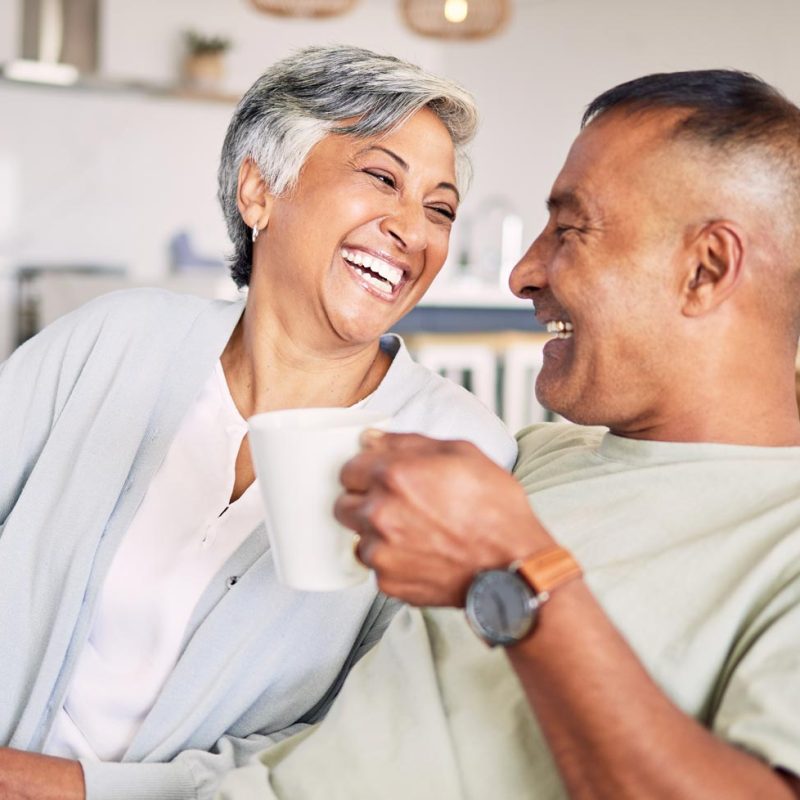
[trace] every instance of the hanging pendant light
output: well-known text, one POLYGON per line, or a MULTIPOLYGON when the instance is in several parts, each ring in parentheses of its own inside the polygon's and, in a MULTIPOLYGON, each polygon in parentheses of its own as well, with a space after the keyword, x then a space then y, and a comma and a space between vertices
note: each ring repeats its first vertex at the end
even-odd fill
POLYGON ((345 13, 353 9, 358 0, 251 0, 253 6, 259 10, 264 12, 282 16, 307 17, 327 17, 345 13))
POLYGON ((510 0, 401 0, 401 10, 406 24, 416 33, 431 37, 451 39, 473 39, 484 38, 495 34, 503 27, 508 18, 510 10, 510 0))

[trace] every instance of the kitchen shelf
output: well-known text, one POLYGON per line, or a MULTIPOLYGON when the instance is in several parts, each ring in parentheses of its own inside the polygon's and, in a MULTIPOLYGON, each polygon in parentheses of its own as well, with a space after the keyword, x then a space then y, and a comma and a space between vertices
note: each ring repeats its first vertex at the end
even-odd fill
POLYGON ((239 101, 240 95, 229 93, 199 90, 178 84, 157 84, 131 80, 122 80, 82 75, 76 83, 65 84, 51 81, 31 80, 22 80, 4 75, 0 65, 0 86, 28 89, 55 89, 61 91, 85 93, 103 93, 137 95, 161 99, 222 104, 233 106, 239 101))
POLYGON ((536 322, 531 302, 517 298, 507 288, 463 281, 447 281, 440 284, 434 283, 417 307, 398 322, 393 329, 402 333, 425 331, 435 333, 458 333, 511 331, 541 331, 542 327, 536 322))
POLYGON ((440 283, 436 280, 421 301, 424 305, 443 307, 449 307, 453 306, 467 308, 478 307, 483 308, 524 310, 530 312, 531 308, 531 300, 523 300, 513 295, 508 287, 502 287, 457 280, 444 280, 440 283))
POLYGON ((392 330, 402 333, 418 332, 449 333, 494 332, 508 330, 533 332, 544 330, 535 319, 532 308, 495 308, 472 306, 438 306, 421 303, 393 326, 392 330))

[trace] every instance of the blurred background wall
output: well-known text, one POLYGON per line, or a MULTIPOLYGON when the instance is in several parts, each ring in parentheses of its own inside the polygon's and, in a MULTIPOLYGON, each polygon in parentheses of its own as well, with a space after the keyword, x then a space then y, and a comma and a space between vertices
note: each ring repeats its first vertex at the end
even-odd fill
MULTIPOLYGON (((529 242, 544 222, 544 198, 576 132, 582 109, 595 94, 621 81, 653 71, 732 66, 758 73, 800 103, 800 2, 792 0, 674 0, 513 0, 510 21, 499 35, 472 43, 421 38, 403 26, 395 0, 362 0, 345 16, 321 20, 279 18, 258 12, 245 0, 99 0, 98 75, 109 83, 91 89, 40 87, 0 79, 0 360, 12 347, 14 279, 20 265, 122 267, 139 282, 159 282, 171 267, 169 243, 178 232, 186 232, 197 252, 219 260, 229 246, 215 201, 217 155, 234 100, 268 64, 304 44, 341 42, 355 44, 404 57, 460 81, 476 95, 484 120, 473 150, 475 178, 459 218, 450 265, 475 259, 475 234, 498 207, 520 218, 525 242, 529 242), (163 91, 177 82, 186 29, 229 38, 233 45, 225 57, 225 73, 211 98, 163 91)), ((0 64, 20 57, 23 0, 0 0, 0 64)), ((444 274, 439 291, 448 289, 444 274)))

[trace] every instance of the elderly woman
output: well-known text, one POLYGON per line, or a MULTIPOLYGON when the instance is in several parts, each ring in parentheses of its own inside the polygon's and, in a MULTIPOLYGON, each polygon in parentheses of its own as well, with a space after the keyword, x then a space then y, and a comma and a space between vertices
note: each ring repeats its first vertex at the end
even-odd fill
POLYGON ((277 583, 247 441, 245 419, 255 412, 294 407, 361 405, 393 415, 393 429, 469 439, 506 467, 516 452, 507 431, 470 394, 413 363, 398 337, 381 335, 417 303, 444 263, 466 173, 463 148, 474 132, 475 108, 464 90, 401 61, 352 48, 310 48, 271 67, 242 98, 226 135, 219 174, 219 195, 233 245, 232 274, 238 286, 249 286, 246 302, 224 303, 145 289, 106 296, 61 319, 18 350, 0 369, 0 643, 0 743, 0 794, 4 798, 210 798, 220 773, 323 714, 352 664, 379 639, 395 608, 371 583, 332 593, 296 592, 277 583))

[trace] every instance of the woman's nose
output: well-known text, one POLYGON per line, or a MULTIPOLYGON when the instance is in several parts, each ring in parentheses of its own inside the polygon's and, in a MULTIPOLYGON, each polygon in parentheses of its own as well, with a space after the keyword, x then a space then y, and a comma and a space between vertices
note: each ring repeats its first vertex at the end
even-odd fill
POLYGON ((392 213, 383 218, 381 225, 383 232, 391 236, 404 252, 413 252, 424 250, 427 245, 427 221, 424 206, 414 202, 408 201, 399 203, 392 213))

